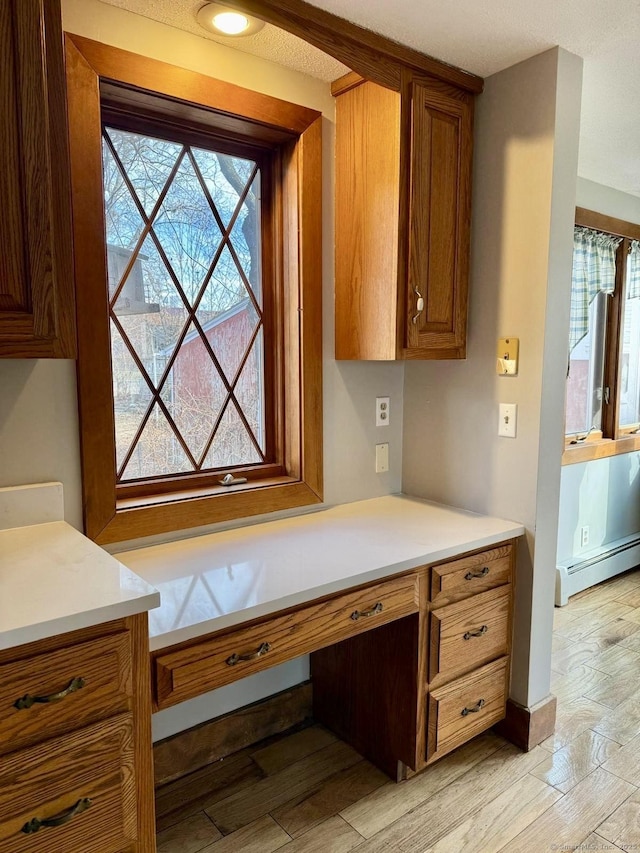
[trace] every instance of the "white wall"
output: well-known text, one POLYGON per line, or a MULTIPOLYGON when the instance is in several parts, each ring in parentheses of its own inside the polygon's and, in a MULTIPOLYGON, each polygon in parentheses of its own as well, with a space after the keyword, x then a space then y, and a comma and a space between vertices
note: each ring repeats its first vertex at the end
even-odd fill
MULTIPOLYGON (((584 559, 588 552, 600 549, 618 540, 640 533, 640 451, 615 457, 564 466, 561 477, 561 492, 557 555, 557 563, 570 565, 584 559), (589 545, 582 548, 580 541, 580 531, 583 526, 589 526, 589 545)), ((602 214, 640 224, 640 198, 579 177, 577 188, 577 205, 602 214)))
MULTIPOLYGON (((337 363, 333 357, 333 138, 334 104, 329 85, 266 61, 93 0, 63 0, 63 17, 66 30, 323 111, 324 116, 323 197, 324 220, 323 266, 325 502, 331 505, 399 491, 401 484, 403 390, 404 365, 400 363, 337 363), (375 428, 375 396, 391 396, 391 425, 384 428, 375 428), (374 474, 375 442, 390 442, 390 472, 383 475, 374 474)), ((56 480, 64 484, 66 519, 80 529, 82 525, 79 447, 74 362, 2 360, 0 366, 0 486, 56 480)), ((272 670, 156 716, 154 727, 156 739, 305 680, 308 674, 307 660, 303 659, 272 670)))
POLYGON ((557 558, 559 563, 570 565, 583 559, 588 552, 599 551, 602 547, 636 534, 640 536, 640 453, 634 452, 588 462, 564 466, 562 472, 557 558), (581 527, 589 526, 589 544, 581 547, 581 527))
POLYGON ((518 561, 512 685, 511 697, 528 707, 542 700, 549 692, 555 556, 563 423, 564 375, 567 353, 571 258, 580 109, 582 60, 557 48, 487 78, 476 112, 468 359, 463 362, 407 364, 405 372, 404 455, 403 490, 469 509, 521 521, 528 531, 518 561), (520 368, 517 378, 495 375, 496 340, 507 336, 520 337, 520 368), (497 437, 499 401, 518 404, 518 433, 515 439, 497 437))
POLYGON ((623 192, 583 178, 578 176, 576 201, 576 205, 590 210, 631 222, 640 223, 640 197, 623 192))

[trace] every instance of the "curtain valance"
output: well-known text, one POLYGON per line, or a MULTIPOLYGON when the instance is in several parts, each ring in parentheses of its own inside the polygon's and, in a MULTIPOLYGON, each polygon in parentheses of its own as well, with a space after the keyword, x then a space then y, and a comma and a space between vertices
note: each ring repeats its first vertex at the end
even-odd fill
MULTIPOLYGON (((571 299, 570 344, 571 352, 587 333, 589 324, 589 307, 598 292, 613 293, 615 285, 615 267, 616 251, 622 239, 587 228, 576 226, 574 230, 574 246, 571 299)), ((640 289, 640 268, 638 277, 640 289)))

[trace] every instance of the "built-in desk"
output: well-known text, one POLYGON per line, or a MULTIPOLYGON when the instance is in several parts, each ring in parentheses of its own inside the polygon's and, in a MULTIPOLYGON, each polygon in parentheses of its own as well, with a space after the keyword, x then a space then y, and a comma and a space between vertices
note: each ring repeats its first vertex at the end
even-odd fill
POLYGON ((524 533, 522 525, 398 495, 343 505, 314 513, 117 554, 118 559, 161 592, 161 607, 150 613, 150 642, 155 708, 165 708, 302 654, 312 653, 315 715, 394 777, 405 766, 416 771, 502 718, 508 691, 514 539, 524 533))

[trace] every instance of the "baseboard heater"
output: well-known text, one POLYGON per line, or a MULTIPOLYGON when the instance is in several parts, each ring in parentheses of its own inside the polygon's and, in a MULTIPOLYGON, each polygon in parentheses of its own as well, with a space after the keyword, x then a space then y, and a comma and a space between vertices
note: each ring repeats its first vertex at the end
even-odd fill
POLYGON ((556 606, 566 605, 570 596, 612 577, 640 565, 640 533, 634 535, 617 540, 588 554, 578 562, 559 563, 556 567, 556 583, 555 602, 556 606))

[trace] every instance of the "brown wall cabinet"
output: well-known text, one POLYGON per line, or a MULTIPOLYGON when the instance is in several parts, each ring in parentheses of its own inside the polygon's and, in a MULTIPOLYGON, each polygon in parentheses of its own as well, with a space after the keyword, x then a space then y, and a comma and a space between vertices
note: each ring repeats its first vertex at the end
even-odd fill
POLYGON ((467 295, 469 256, 473 95, 441 81, 406 72, 399 93, 352 74, 333 84, 336 101, 336 359, 372 360, 465 358, 466 350, 467 295))
POLYGON ((4 68, 0 77, 0 145, 4 160, 0 175, 0 356, 22 358, 49 357, 74 358, 76 354, 70 219, 70 204, 60 0, 4 0, 0 5, 0 54, 4 68))

